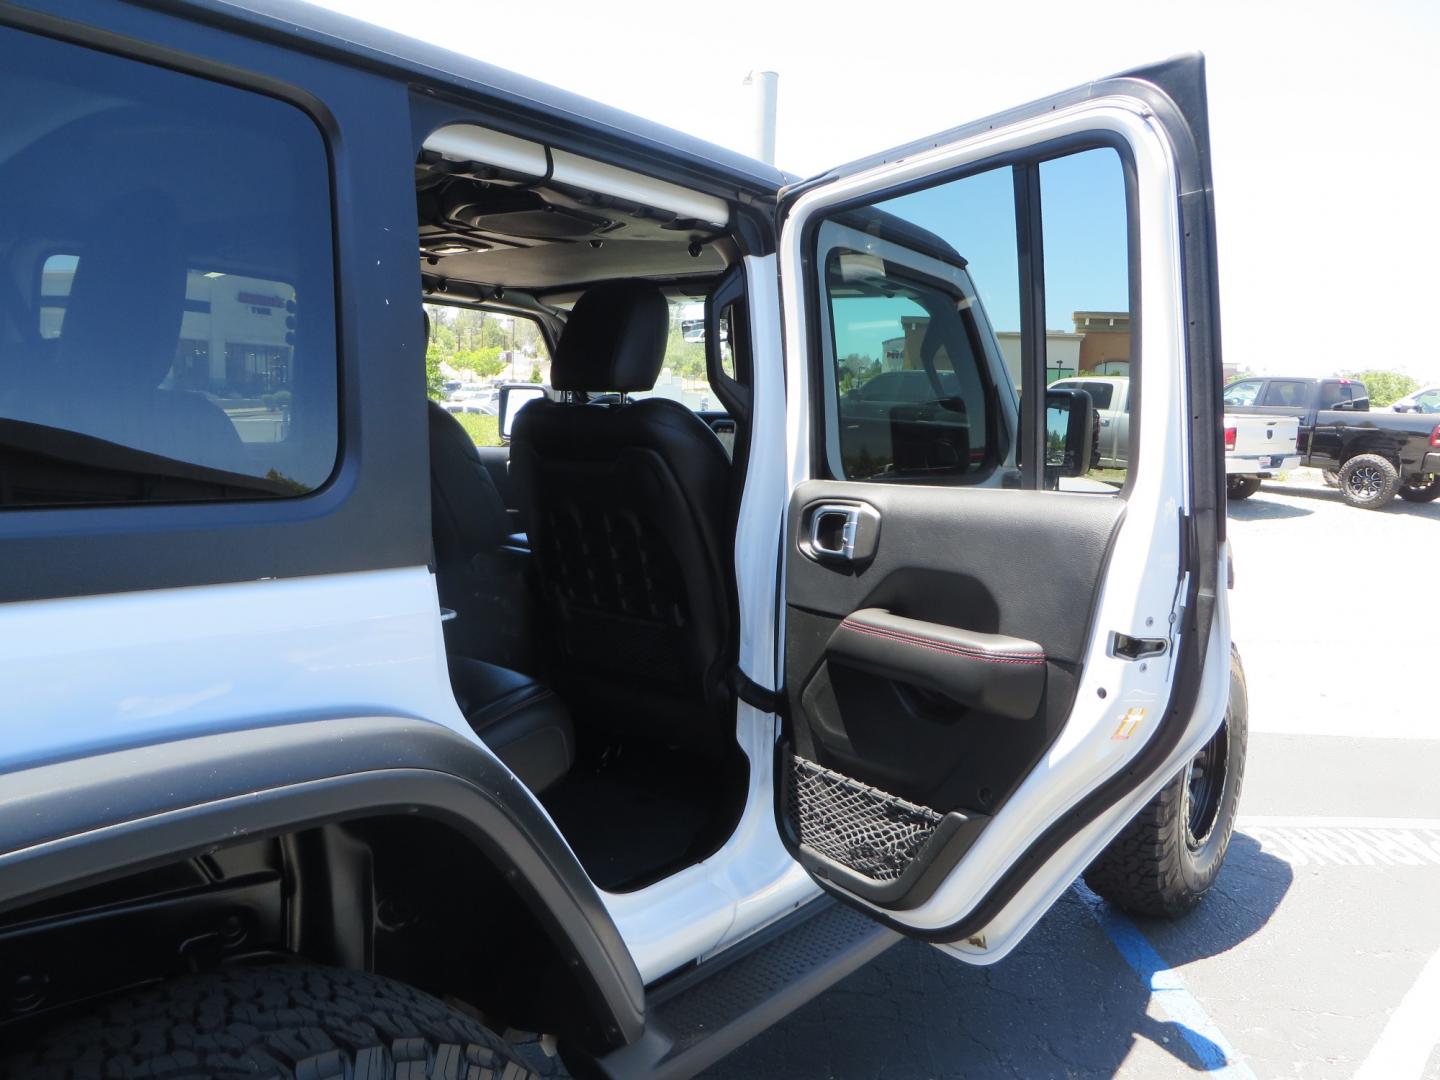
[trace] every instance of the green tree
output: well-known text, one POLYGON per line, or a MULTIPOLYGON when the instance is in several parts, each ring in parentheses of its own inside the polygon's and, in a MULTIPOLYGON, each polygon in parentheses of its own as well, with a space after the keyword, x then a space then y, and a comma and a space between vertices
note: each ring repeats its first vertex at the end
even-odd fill
POLYGON ((428 398, 438 401, 443 398, 445 380, 440 368, 440 357, 432 344, 427 350, 425 360, 426 387, 428 398))
POLYGON ((488 378, 501 374, 505 367, 505 363, 501 356, 502 350, 498 345, 458 351, 446 361, 453 367, 470 370, 482 378, 488 378))
POLYGON ((1362 371, 1342 372, 1343 377, 1363 382, 1368 390, 1371 407, 1380 407, 1387 406, 1419 389, 1420 385, 1416 379, 1402 373, 1378 369, 1370 369, 1362 371))
POLYGON ((531 368, 529 379, 528 381, 533 384, 542 384, 543 380, 539 365, 535 364, 531 368))
POLYGON ((666 345, 664 365, 670 368, 678 377, 686 379, 702 379, 707 377, 707 367, 704 343, 686 342, 678 322, 672 322, 666 345))

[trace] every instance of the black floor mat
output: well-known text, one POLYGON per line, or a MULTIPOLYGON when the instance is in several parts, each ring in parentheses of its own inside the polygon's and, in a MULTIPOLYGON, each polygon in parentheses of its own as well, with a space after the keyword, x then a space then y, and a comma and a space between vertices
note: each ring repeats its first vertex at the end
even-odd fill
POLYGON ((737 780, 735 766, 697 759, 666 748, 626 746, 619 756, 595 767, 582 765, 542 796, 542 801, 596 886, 613 892, 642 887, 710 853, 730 831, 743 803, 745 784, 743 770, 737 780))

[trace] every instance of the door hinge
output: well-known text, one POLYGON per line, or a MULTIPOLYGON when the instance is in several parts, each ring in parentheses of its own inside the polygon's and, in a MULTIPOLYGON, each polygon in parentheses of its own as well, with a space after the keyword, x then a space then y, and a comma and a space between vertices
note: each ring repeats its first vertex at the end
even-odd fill
POLYGON ((1170 644, 1166 638, 1139 638, 1113 631, 1110 636, 1109 651, 1110 655, 1127 660, 1138 660, 1165 655, 1170 644))

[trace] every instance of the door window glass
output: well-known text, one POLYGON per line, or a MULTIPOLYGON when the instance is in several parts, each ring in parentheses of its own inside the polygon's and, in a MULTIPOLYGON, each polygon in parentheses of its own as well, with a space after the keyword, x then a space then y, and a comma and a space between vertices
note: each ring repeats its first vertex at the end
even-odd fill
POLYGON ((831 437, 827 448, 832 475, 846 479, 966 484, 986 482, 1013 452, 1016 396, 1022 379, 1014 194, 1009 169, 969 177, 847 213, 821 228, 821 242, 827 304, 831 437))
MULTIPOLYGON (((1080 379, 1078 386, 1089 393, 1095 411, 1114 409, 1117 393, 1134 400, 1139 367, 1130 311, 1129 240, 1124 172, 1118 152, 1108 148, 1098 148, 1043 161, 1039 167, 1044 264, 1045 327, 1045 367, 1048 383, 1070 374, 1106 376, 1106 381, 1080 379)), ((1132 466, 1136 415, 1133 410, 1091 419, 1095 429, 1090 470, 1086 477, 1068 478, 1058 486, 1066 490, 1112 492, 1124 486, 1132 466)))
POLYGON ((1131 323, 1129 222, 1125 172, 1118 152, 1098 148, 1030 164, 987 170, 837 214, 817 229, 816 265, 823 269, 823 347, 826 352, 827 462, 831 475, 839 478, 1061 488, 1110 494, 1124 486, 1129 470, 1131 417, 1120 402, 1139 370, 1131 323), (1069 445, 1063 468, 1040 469, 1052 437, 1043 400, 1026 409, 1027 387, 1043 398, 1045 387, 1064 378, 1072 390, 1090 391, 1090 408, 1075 415, 1091 437, 1090 471, 1058 481, 1083 455, 1069 445), (1024 447, 1034 445, 1036 462, 1025 465, 1024 447))
POLYGON ((0 99, 12 106, 0 160, 0 271, 9 295, 0 307, 0 506, 266 498, 300 495, 319 487, 333 471, 339 441, 328 161, 320 131, 300 110, 269 97, 57 42, 0 31, 0 99), (101 171, 55 165, 104 161, 101 171))
POLYGON ((1261 403, 1265 406, 1292 407, 1303 408, 1307 402, 1309 386, 1306 382, 1295 380, 1271 380, 1266 387, 1261 403))
POLYGON ((1226 406, 1243 407, 1254 405, 1263 385, 1262 380, 1246 380, 1229 385, 1224 392, 1223 401, 1226 406))

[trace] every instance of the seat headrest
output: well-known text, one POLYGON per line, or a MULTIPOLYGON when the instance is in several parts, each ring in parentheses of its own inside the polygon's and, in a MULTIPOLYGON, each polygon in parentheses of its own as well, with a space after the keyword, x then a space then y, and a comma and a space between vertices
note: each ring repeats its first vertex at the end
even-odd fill
POLYGON ((551 369, 551 384, 555 390, 593 392, 611 391, 631 392, 651 389, 658 378, 664 358, 669 319, 667 302, 658 288, 644 281, 629 280, 598 284, 588 289, 575 305, 558 343, 551 369))

